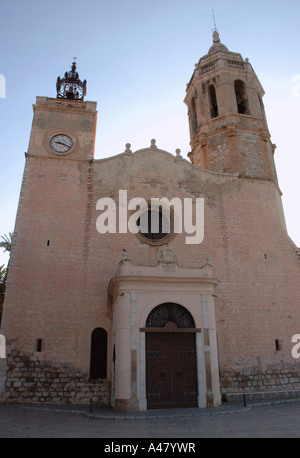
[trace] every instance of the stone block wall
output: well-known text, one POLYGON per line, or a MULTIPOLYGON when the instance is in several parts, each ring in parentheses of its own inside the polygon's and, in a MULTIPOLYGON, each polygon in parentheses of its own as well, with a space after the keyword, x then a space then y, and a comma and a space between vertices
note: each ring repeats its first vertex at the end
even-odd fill
POLYGON ((66 364, 60 364, 39 360, 36 356, 27 354, 13 350, 8 356, 6 363, 7 367, 5 386, 0 394, 0 402, 31 403, 52 403, 89 404, 90 400, 101 405, 107 406, 110 405, 110 380, 100 380, 90 381, 87 374, 84 374, 66 364))
POLYGON ((256 393, 276 391, 277 392, 287 392, 300 391, 300 369, 296 367, 284 365, 282 368, 273 366, 268 367, 263 371, 258 368, 257 370, 233 371, 223 371, 220 377, 221 391, 222 395, 229 395, 233 393, 256 393))

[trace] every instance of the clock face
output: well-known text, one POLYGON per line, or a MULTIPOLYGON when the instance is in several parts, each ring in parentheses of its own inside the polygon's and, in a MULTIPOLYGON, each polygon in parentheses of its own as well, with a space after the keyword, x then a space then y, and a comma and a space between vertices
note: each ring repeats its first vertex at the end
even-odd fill
POLYGON ((50 141, 50 146, 55 152, 62 153, 68 152, 71 148, 73 144, 72 139, 66 135, 62 134, 58 134, 58 135, 53 136, 50 141))

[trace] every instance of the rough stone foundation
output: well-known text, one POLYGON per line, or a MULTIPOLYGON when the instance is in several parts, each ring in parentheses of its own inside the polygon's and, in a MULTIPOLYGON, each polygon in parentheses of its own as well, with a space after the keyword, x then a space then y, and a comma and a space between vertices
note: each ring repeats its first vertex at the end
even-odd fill
POLYGON ((296 392, 300 394, 300 369, 294 366, 283 365, 282 367, 269 366, 263 372, 260 368, 246 369, 243 371, 231 371, 223 372, 220 377, 221 391, 224 399, 231 400, 235 396, 245 393, 251 394, 255 394, 259 397, 263 398, 267 397, 262 394, 273 393, 272 397, 280 397, 280 394, 287 393, 291 395, 296 392), (263 396, 258 396, 259 393, 263 396))
MULTIPOLYGON (((110 406, 111 389, 110 380, 100 380, 90 381, 87 375, 71 367, 67 364, 59 364, 47 361, 42 361, 35 355, 30 355, 13 350, 6 360, 0 360, 0 402, 19 403, 52 403, 89 404, 90 400, 104 406, 110 406)), ((242 371, 223 371, 220 376, 221 391, 223 400, 232 401, 241 400, 244 393, 248 395, 248 400, 263 399, 272 399, 290 397, 300 397, 300 368, 293 366, 282 365, 282 367, 269 366, 263 371, 259 368, 246 369, 242 371)))
POLYGON ((5 382, 2 393, 0 391, 0 401, 4 402, 27 403, 59 403, 82 404, 89 404, 90 400, 105 406, 110 405, 110 380, 100 380, 90 381, 87 374, 84 374, 66 364, 58 364, 47 361, 41 361, 32 355, 28 355, 24 353, 13 350, 9 355, 6 361, 7 369, 5 382))

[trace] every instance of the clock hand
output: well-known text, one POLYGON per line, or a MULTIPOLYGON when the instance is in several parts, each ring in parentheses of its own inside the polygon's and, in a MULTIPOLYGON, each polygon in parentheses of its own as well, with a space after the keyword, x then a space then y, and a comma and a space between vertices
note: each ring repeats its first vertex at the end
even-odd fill
POLYGON ((59 144, 60 144, 64 146, 69 146, 64 143, 57 141, 54 143, 59 144))

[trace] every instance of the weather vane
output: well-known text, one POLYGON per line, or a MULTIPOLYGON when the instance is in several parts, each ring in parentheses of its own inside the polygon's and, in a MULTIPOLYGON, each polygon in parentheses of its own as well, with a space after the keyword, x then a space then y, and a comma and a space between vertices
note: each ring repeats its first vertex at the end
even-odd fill
POLYGON ((219 31, 218 30, 216 26, 215 18, 214 9, 212 9, 213 21, 214 25, 213 32, 215 31, 219 31))

